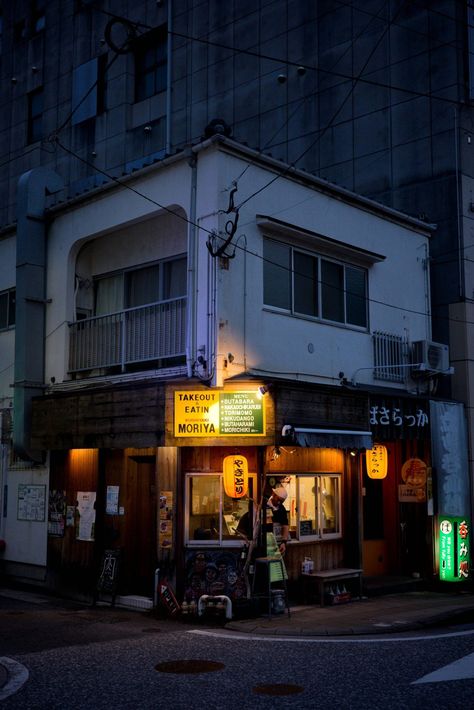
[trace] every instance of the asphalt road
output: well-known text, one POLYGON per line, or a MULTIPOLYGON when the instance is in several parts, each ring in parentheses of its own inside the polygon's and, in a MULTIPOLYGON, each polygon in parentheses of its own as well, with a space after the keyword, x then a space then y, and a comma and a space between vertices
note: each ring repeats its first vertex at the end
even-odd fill
POLYGON ((402 636, 389 635, 348 639, 294 638, 258 638, 225 630, 218 624, 173 622, 146 614, 102 607, 92 609, 77 605, 38 599, 33 602, 26 594, 24 599, 0 597, 0 657, 12 660, 23 670, 22 682, 13 694, 8 695, 8 684, 3 688, 2 710, 40 710, 62 708, 108 710, 163 708, 241 710, 245 708, 332 708, 371 709, 463 710, 474 706, 474 626, 453 627, 402 636))

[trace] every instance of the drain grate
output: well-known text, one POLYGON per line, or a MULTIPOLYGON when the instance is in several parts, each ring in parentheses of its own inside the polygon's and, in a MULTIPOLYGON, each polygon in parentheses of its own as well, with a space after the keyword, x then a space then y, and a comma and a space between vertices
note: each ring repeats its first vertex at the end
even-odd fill
POLYGON ((282 684, 274 683, 270 685, 263 685, 257 686, 253 688, 253 692, 258 694, 274 696, 284 696, 296 694, 303 692, 304 688, 300 686, 291 684, 282 684))
POLYGON ((155 669, 161 672, 181 674, 203 673, 221 670, 225 667, 223 663, 213 661, 198 659, 191 659, 189 660, 179 660, 163 662, 156 665, 155 669))

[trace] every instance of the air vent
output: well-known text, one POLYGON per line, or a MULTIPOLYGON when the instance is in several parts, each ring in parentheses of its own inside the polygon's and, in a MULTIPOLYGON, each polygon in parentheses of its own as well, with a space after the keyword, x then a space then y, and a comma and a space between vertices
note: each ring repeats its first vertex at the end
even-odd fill
POLYGON ((413 366, 412 371, 420 373, 425 372, 436 373, 447 372, 449 369, 449 349, 447 345, 426 340, 412 342, 412 358, 413 366))

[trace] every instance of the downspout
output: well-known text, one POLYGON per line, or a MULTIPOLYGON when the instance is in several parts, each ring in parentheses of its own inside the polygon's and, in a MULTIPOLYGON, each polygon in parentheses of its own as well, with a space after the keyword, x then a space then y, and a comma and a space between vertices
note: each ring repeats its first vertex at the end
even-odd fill
POLYGON ((166 133, 165 138, 165 151, 167 155, 171 155, 171 111, 172 83, 172 31, 173 27, 172 0, 168 0, 167 7, 167 78, 166 101, 166 125, 165 129, 166 133))
POLYGON ((46 229, 45 216, 46 196, 60 191, 63 187, 63 181, 57 173, 45 168, 36 168, 25 173, 19 178, 17 199, 16 272, 16 308, 15 339, 14 395, 13 449, 22 459, 43 462, 43 452, 30 450, 31 418, 32 398, 44 393, 45 326, 46 296, 46 229))
POLYGON ((192 152, 189 160, 189 164, 191 168, 191 182, 190 209, 188 231, 188 248, 187 297, 188 301, 187 306, 186 358, 187 376, 189 378, 193 377, 196 353, 196 302, 197 298, 196 293, 197 246, 196 209, 197 173, 197 155, 192 152))

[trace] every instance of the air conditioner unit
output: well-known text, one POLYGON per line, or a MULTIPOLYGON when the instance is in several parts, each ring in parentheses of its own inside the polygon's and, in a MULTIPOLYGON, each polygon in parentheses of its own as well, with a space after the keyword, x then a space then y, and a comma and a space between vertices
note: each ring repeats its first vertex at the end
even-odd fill
POLYGON ((413 364, 412 373, 421 373, 425 372, 429 373, 446 372, 449 370, 449 349, 447 345, 426 340, 412 342, 412 360, 413 364))

